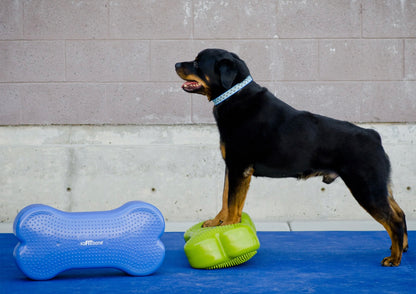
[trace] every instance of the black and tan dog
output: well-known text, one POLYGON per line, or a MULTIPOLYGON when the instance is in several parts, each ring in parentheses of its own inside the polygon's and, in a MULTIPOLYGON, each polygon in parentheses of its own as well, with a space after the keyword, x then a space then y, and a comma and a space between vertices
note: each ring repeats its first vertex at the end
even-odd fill
POLYGON ((177 63, 175 67, 178 75, 186 81, 182 87, 186 92, 206 95, 215 104, 213 111, 220 134, 220 147, 226 166, 222 209, 214 219, 205 222, 203 226, 214 226, 231 224, 239 222, 252 175, 280 178, 285 177, 308 178, 314 176, 323 176, 323 181, 328 184, 340 176, 355 198, 364 209, 385 227, 392 240, 391 255, 383 259, 382 266, 399 266, 403 253, 408 247, 407 231, 404 213, 394 199, 390 187, 390 165, 389 160, 382 146, 379 134, 373 130, 361 128, 348 122, 341 121, 304 111, 297 110, 278 99, 265 88, 252 81, 249 71, 245 63, 236 54, 220 49, 206 49, 198 54, 194 61, 177 63))

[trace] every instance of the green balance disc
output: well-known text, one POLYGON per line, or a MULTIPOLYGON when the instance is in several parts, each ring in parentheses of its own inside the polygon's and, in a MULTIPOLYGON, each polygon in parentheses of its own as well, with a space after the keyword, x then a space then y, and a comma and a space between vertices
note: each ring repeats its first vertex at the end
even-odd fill
POLYGON ((202 228, 203 222, 197 224, 188 229, 184 235, 185 242, 184 250, 190 264, 193 268, 204 269, 217 269, 235 266, 246 262, 256 254, 260 244, 256 234, 256 230, 254 224, 248 214, 242 213, 241 223, 214 227, 202 228))

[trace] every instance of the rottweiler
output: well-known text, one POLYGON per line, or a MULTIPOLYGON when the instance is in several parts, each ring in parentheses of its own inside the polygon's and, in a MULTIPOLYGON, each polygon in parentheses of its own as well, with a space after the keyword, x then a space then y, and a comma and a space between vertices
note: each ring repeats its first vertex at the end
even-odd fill
POLYGON ((182 87, 187 93, 197 93, 207 96, 208 100, 214 102, 213 112, 220 135, 220 149, 226 166, 223 195, 222 209, 215 218, 204 222, 205 227, 239 223, 252 175, 276 178, 290 177, 305 179, 314 176, 322 176, 325 183, 329 184, 339 176, 344 182, 360 205, 387 230, 392 242, 391 255, 382 260, 382 266, 399 266, 403 253, 408 247, 407 229, 404 212, 393 198, 390 182, 390 164, 389 159, 383 148, 380 135, 376 131, 359 127, 351 123, 296 109, 277 98, 265 88, 253 81, 246 63, 235 54, 221 49, 205 49, 199 53, 194 61, 176 63, 175 68, 177 73, 185 82, 182 87))

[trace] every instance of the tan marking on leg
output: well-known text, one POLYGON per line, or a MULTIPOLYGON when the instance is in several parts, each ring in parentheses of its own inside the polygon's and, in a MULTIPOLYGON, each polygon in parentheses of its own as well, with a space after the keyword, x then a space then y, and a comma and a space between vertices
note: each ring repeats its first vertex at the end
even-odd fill
MULTIPOLYGON (((209 227, 221 225, 224 221, 226 219, 228 219, 228 203, 229 187, 228 172, 228 168, 226 167, 224 180, 224 184, 222 202, 222 208, 215 218, 204 222, 203 227, 209 227)), ((225 143, 221 141, 220 142, 220 148, 223 159, 225 160, 226 154, 225 143)))
POLYGON ((388 186, 388 194, 389 192, 388 198, 389 204, 391 208, 395 211, 395 216, 397 221, 399 221, 403 223, 403 250, 406 251, 408 250, 408 236, 406 222, 405 215, 403 211, 393 197, 392 189, 390 183, 388 186))
POLYGON ((392 191, 389 185, 388 188, 388 193, 387 200, 389 204, 390 212, 388 217, 380 215, 374 214, 372 215, 377 221, 381 223, 388 233, 391 239, 392 244, 391 247, 391 256, 385 257, 382 261, 382 266, 396 266, 400 265, 401 260, 404 246, 405 233, 405 221, 403 212, 392 197, 392 191), (403 232, 403 237, 402 239, 401 234, 397 227, 398 224, 401 224, 403 232))
POLYGON ((222 208, 215 218, 211 220, 204 222, 203 227, 209 227, 221 225, 224 221, 224 220, 228 218, 228 203, 229 187, 228 170, 226 167, 225 173, 224 184, 222 202, 222 208))
POLYGON ((224 221, 223 225, 237 223, 241 221, 242 212, 244 207, 246 197, 254 170, 252 166, 251 166, 244 170, 243 175, 238 178, 238 183, 234 189, 234 191, 230 191, 230 193, 234 193, 233 196, 229 198, 228 208, 229 212, 228 215, 228 219, 224 221), (233 202, 230 202, 230 198, 231 200, 233 202))
POLYGON ((226 153, 225 142, 224 144, 221 140, 220 144, 220 148, 222 156, 225 161, 226 158, 226 153))
POLYGON ((385 266, 396 266, 400 265, 401 260, 402 256, 402 250, 400 249, 399 242, 396 235, 393 231, 390 224, 388 222, 384 221, 379 221, 384 227, 388 233, 390 237, 392 242, 391 251, 391 256, 387 257, 385 257, 382 261, 382 265, 385 266))
POLYGON ((206 221, 203 225, 203 227, 207 227, 232 224, 240 222, 243 208, 249 186, 254 169, 251 166, 244 171, 242 175, 237 176, 233 181, 234 185, 230 187, 229 171, 226 168, 226 174, 224 184, 223 199, 222 208, 221 210, 214 219, 206 221))

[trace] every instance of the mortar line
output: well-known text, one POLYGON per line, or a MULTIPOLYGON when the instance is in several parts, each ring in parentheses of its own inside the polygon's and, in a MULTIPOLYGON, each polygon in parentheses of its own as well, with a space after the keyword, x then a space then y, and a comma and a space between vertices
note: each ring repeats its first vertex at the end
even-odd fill
POLYGON ((22 38, 25 39, 25 20, 24 22, 25 18, 24 18, 25 16, 24 12, 25 10, 25 2, 22 2, 22 38))
POLYGON ((193 42, 195 35, 195 18, 194 9, 195 11, 194 4, 195 6, 194 0, 192 0, 191 3, 191 12, 192 26, 191 30, 192 34, 191 39, 193 42))
MULTIPOLYGON (((134 80, 126 81, 99 81, 89 80, 83 81, 79 80, 58 80, 56 81, 0 81, 0 84, 50 84, 52 85, 57 84, 83 84, 108 85, 131 84, 142 84, 157 83, 149 80, 143 81, 132 81, 134 80)), ((327 80, 329 79, 321 80, 266 80, 256 79, 257 82, 266 83, 309 83, 313 84, 324 83, 324 84, 331 83, 359 83, 363 82, 372 83, 370 82, 378 83, 401 82, 405 82, 401 77, 400 79, 378 80, 362 79, 364 80, 327 80)), ((175 84, 180 82, 179 80, 177 81, 164 81, 156 82, 159 84, 175 84)), ((414 80, 407 80, 410 81, 416 81, 414 80)))
POLYGON ((318 60, 317 64, 318 68, 317 71, 318 69, 318 79, 321 80, 321 69, 320 64, 321 58, 320 53, 321 41, 319 40, 317 40, 317 48, 318 46, 317 50, 318 60))
POLYGON ((363 4, 361 1, 360 6, 360 30, 361 38, 359 39, 363 39, 363 4))
POLYGON ((111 23, 110 25, 111 21, 111 10, 110 8, 111 4, 108 0, 106 4, 107 8, 107 38, 110 39, 111 39, 111 23))
POLYGON ((64 40, 64 76, 65 82, 68 82, 67 71, 68 73, 67 66, 67 40, 64 40))
POLYGON ((402 53, 402 79, 405 80, 406 80, 406 55, 405 57, 406 53, 406 43, 405 39, 402 40, 403 44, 402 48, 403 46, 402 53))
MULTIPOLYGON (((399 37, 393 36, 388 37, 380 36, 370 36, 366 37, 356 36, 358 37, 344 35, 337 37, 329 36, 305 37, 282 37, 276 38, 267 36, 255 38, 251 37, 243 38, 233 38, 229 37, 225 38, 206 38, 202 37, 196 38, 193 36, 190 38, 183 37, 162 39, 160 38, 110 38, 112 39, 100 37, 92 39, 77 37, 72 37, 70 36, 64 39, 70 41, 80 41, 90 42, 101 41, 99 42, 108 41, 108 42, 115 41, 162 41, 182 41, 180 42, 189 41, 231 41, 235 42, 254 41, 276 41, 280 40, 295 41, 303 41, 326 40, 399 40, 408 40, 406 39, 414 40, 416 37, 410 36, 399 37)), ((11 37, 0 40, 3 42, 6 41, 24 41, 33 42, 52 41, 63 40, 59 38, 45 37, 38 37, 35 39, 31 37, 15 38, 17 37, 11 37)))

